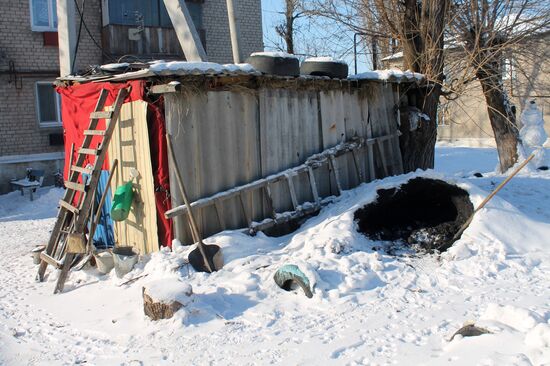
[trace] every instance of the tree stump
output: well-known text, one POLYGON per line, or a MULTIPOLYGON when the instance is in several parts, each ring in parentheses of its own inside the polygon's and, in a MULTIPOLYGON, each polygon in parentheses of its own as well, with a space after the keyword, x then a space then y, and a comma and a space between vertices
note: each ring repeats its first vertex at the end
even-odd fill
POLYGON ((153 320, 168 319, 172 317, 177 311, 188 304, 191 300, 192 291, 191 287, 178 281, 179 284, 168 281, 166 282, 158 283, 142 288, 142 293, 144 305, 144 313, 153 320), (162 287, 162 291, 157 290, 162 287), (163 291, 167 289, 170 292, 163 291))

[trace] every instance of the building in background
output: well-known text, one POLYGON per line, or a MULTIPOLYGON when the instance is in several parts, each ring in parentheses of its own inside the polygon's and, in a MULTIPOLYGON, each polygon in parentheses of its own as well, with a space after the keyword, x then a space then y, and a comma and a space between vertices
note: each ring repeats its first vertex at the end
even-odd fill
MULTIPOLYGON (((502 56, 502 82, 511 101, 516 108, 516 116, 519 125, 521 113, 531 100, 535 100, 538 105, 542 110, 547 134, 550 134, 550 32, 533 34, 534 40, 531 53, 541 55, 536 59, 522 57, 511 52, 502 56)), ((468 145, 477 146, 495 145, 494 135, 490 122, 484 95, 479 82, 474 79, 457 99, 449 101, 442 97, 438 117, 438 124, 437 137, 439 141, 460 141, 468 145)), ((460 73, 460 67, 467 67, 459 61, 465 57, 460 48, 448 48, 446 52, 446 59, 451 60, 456 70, 460 73)), ((388 68, 394 67, 401 68, 403 63, 402 51, 382 59, 383 67, 388 68)), ((456 76, 448 68, 445 72, 447 81, 451 81, 456 76)))
MULTIPOLYGON (((59 75, 59 62, 57 32, 56 0, 0 0, 0 85, 0 181, 0 193, 10 191, 10 179, 24 177, 27 168, 42 169, 46 171, 45 184, 52 184, 55 172, 63 167, 63 136, 60 99, 51 84, 59 75)), ((80 35, 77 48, 74 70, 85 71, 92 66, 121 60, 185 59, 162 0, 77 0, 76 29, 80 35)), ((221 63, 232 63, 232 56, 226 0, 185 0, 208 56, 209 61, 221 63)), ((239 0, 237 6, 244 55, 263 50, 261 4, 260 0, 239 0)))

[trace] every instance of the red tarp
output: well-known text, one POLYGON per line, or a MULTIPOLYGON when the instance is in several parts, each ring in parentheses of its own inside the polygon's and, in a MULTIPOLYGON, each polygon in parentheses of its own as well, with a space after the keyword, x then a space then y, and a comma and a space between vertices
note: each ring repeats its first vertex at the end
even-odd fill
MULTIPOLYGON (((70 154, 73 143, 76 151, 81 146, 84 136, 82 132, 88 128, 90 120, 89 115, 93 112, 102 89, 109 90, 109 95, 105 104, 109 106, 113 104, 120 89, 131 86, 131 91, 125 102, 130 102, 138 100, 146 100, 144 93, 144 82, 138 80, 125 83, 89 83, 65 87, 58 87, 57 92, 61 95, 62 105, 62 117, 64 130, 65 148, 65 156, 64 179, 68 180, 70 154)), ((165 138, 165 129, 162 105, 148 104, 148 123, 150 139, 151 155, 157 212, 159 242, 163 245, 171 246, 172 236, 172 222, 164 217, 164 213, 171 208, 169 189, 169 175, 167 157, 167 150, 165 138)), ((98 136, 93 136, 91 147, 96 149, 102 138, 98 136)), ((105 120, 100 120, 97 129, 105 129, 105 120)), ((92 162, 93 157, 87 157, 83 167, 92 162)), ((109 170, 109 162, 107 158, 102 169, 109 170)), ((73 156, 73 165, 76 160, 76 152, 73 156)))

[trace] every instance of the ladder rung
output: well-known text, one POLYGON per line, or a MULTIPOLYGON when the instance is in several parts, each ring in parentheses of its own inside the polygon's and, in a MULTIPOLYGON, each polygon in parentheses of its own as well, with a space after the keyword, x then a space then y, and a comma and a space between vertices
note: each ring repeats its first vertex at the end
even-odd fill
POLYGON ((51 265, 58 269, 62 267, 62 263, 59 262, 54 258, 50 256, 44 252, 41 252, 40 255, 40 259, 49 264, 50 265, 51 265))
POLYGON ((84 184, 75 183, 71 182, 65 182, 65 185, 67 189, 78 190, 76 191, 85 192, 86 190, 86 188, 84 184))
POLYGON ((92 174, 92 170, 90 169, 85 168, 73 165, 71 168, 72 171, 74 171, 85 174, 92 174))
POLYGON ((86 135, 103 136, 105 135, 105 131, 103 130, 84 130, 83 134, 86 135))
POLYGON ((111 119, 113 114, 113 112, 111 111, 96 111, 98 112, 93 112, 90 114, 90 118, 93 119, 111 119))
POLYGON ((59 202, 60 206, 74 213, 74 214, 78 214, 79 209, 75 207, 67 202, 63 200, 60 200, 59 202))
POLYGON ((96 155, 98 155, 100 150, 90 149, 86 148, 82 148, 78 150, 79 154, 96 155))

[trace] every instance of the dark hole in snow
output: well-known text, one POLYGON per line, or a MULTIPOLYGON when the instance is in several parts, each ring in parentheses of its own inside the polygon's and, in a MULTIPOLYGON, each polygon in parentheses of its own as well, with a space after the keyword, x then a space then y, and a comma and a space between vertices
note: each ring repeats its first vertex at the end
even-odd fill
POLYGON ((453 243, 452 238, 473 212, 474 208, 466 191, 456 186, 440 180, 421 178, 415 178, 398 187, 390 189, 381 189, 377 191, 377 200, 356 211, 354 217, 358 224, 359 230, 372 240, 380 240, 404 243, 429 251, 446 251, 453 243))

